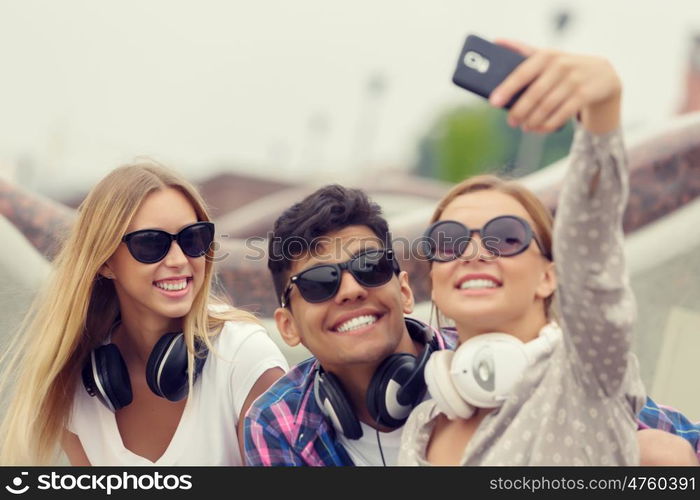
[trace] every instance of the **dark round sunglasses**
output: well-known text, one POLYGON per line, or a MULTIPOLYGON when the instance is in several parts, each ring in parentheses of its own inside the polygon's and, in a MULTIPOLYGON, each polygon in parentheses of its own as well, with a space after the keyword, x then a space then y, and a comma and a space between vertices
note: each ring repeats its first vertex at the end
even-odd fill
POLYGON ((339 289, 342 278, 342 271, 347 270, 360 285, 367 287, 377 287, 389 282, 393 274, 398 274, 400 268, 394 257, 393 251, 389 249, 378 249, 364 252, 345 262, 318 265, 305 270, 291 277, 289 284, 280 298, 281 307, 286 307, 289 302, 289 296, 292 286, 296 285, 301 295, 307 302, 316 303, 323 302, 334 297, 339 289))
POLYGON ((184 254, 190 257, 195 258, 205 255, 214 239, 214 224, 210 222, 196 222, 185 227, 176 234, 172 234, 160 229, 147 229, 139 230, 126 234, 122 239, 126 244, 131 254, 137 261, 148 264, 159 262, 168 254, 173 240, 177 242, 184 254))
POLYGON ((509 257, 517 255, 527 250, 533 238, 542 253, 549 261, 551 257, 544 249, 539 239, 534 233, 527 221, 519 217, 511 215, 503 215, 490 220, 480 229, 470 229, 462 223, 452 220, 439 221, 431 225, 426 231, 421 242, 423 252, 429 261, 440 262, 447 262, 455 260, 462 256, 466 250, 473 234, 476 233, 480 235, 483 248, 495 257, 509 257))

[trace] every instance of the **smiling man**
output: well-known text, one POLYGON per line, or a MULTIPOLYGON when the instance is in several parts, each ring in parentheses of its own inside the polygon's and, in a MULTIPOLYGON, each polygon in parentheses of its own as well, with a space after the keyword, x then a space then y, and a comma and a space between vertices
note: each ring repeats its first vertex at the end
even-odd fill
POLYGON ((447 333, 439 333, 423 323, 403 316, 412 311, 414 303, 406 272, 401 271, 392 249, 387 224, 378 205, 372 203, 362 191, 331 185, 322 188, 284 212, 276 222, 270 239, 268 264, 280 304, 273 317, 285 342, 291 346, 302 344, 315 356, 297 365, 254 404, 245 420, 245 452, 248 465, 395 465, 402 426, 410 410, 426 396, 422 369, 430 354, 437 349, 454 348, 456 337, 447 333))

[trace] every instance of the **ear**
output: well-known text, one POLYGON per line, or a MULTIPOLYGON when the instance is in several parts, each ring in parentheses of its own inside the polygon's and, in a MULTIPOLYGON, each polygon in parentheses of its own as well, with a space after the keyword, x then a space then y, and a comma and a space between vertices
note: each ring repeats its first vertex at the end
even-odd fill
POLYGON ((283 340, 292 348, 297 345, 302 341, 291 313, 287 308, 278 307, 273 313, 277 328, 283 340))
POLYGON ((544 271, 541 277, 540 282, 536 290, 536 297, 538 298, 545 299, 551 296, 557 288, 557 281, 555 267, 554 263, 548 261, 544 267, 544 271))
POLYGON ((413 311, 415 303, 413 293, 411 289, 409 284, 408 273, 405 271, 401 271, 398 276, 398 277, 402 299, 403 313, 405 314, 409 314, 413 311))
POLYGON ((101 266, 98 272, 99 275, 107 279, 115 279, 115 276, 113 272, 109 266, 108 262, 107 262, 101 266))

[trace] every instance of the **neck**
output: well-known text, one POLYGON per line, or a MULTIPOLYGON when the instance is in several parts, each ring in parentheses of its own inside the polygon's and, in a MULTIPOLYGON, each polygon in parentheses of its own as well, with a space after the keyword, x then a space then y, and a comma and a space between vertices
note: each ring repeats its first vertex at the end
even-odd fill
MULTIPOLYGON (((374 362, 357 364, 347 364, 327 370, 334 374, 341 382, 346 395, 349 399, 359 420, 373 428, 383 431, 388 431, 389 429, 377 424, 367 409, 367 394, 370 383, 377 369, 386 358, 374 362)), ((407 353, 418 357, 424 347, 423 343, 414 341, 404 326, 404 335, 392 354, 399 353, 407 353)))
POLYGON ((134 315, 126 314, 122 311, 121 323, 114 333, 115 338, 114 341, 119 347, 122 354, 126 359, 136 359, 145 365, 157 341, 167 332, 177 331, 181 326, 181 319, 177 318, 173 319, 146 315, 134 315))
POLYGON ((488 333, 506 333, 514 336, 520 340, 526 343, 538 337, 541 328, 546 325, 548 321, 543 307, 531 307, 524 315, 517 317, 501 319, 499 321, 491 323, 487 322, 482 323, 471 321, 456 324, 460 344, 477 335, 488 333))

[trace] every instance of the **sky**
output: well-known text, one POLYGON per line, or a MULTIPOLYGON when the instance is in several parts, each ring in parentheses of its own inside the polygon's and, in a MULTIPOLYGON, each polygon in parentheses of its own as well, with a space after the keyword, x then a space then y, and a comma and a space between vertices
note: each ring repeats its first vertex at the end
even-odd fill
POLYGON ((451 84, 451 75, 465 35, 473 32, 486 38, 505 37, 566 49, 608 56, 620 73, 625 88, 624 123, 629 130, 642 129, 666 122, 675 112, 680 101, 691 35, 700 30, 700 10, 696 0, 615 0, 559 1, 549 0, 433 1, 357 0, 351 3, 325 0, 191 1, 0 0, 0 174, 12 176, 42 192, 87 189, 113 168, 142 155, 153 157, 197 180, 224 169, 292 179, 340 179, 348 171, 372 173, 372 166, 407 168, 416 160, 416 143, 441 112, 478 99, 451 84), (564 8, 572 14, 568 30, 560 36, 553 29, 554 14, 564 8))

